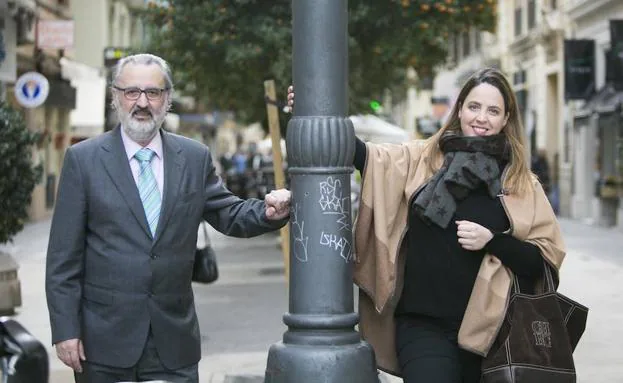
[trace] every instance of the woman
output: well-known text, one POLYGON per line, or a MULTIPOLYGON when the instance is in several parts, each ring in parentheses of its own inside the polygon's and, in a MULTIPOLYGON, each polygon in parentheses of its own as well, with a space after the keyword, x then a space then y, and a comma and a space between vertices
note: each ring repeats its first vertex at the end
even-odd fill
MULTIPOLYGON (((564 257, 564 249, 557 221, 540 184, 528 168, 516 99, 508 82, 499 70, 487 68, 474 73, 462 88, 446 125, 428 140, 410 142, 400 145, 377 145, 357 140, 354 164, 363 174, 360 208, 355 228, 356 261, 354 278, 360 289, 359 309, 361 334, 374 348, 379 369, 404 377, 405 383, 476 383, 480 381, 482 359, 490 350, 503 320, 513 276, 518 276, 523 287, 533 287, 542 279, 544 260, 557 271, 564 257)), ((288 96, 293 102, 293 93, 288 96)))

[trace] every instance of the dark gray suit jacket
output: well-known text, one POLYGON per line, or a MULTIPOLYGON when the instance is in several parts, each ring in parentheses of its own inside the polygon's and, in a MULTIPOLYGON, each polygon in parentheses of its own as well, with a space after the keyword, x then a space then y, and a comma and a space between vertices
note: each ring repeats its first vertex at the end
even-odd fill
POLYGON ((51 229, 46 268, 46 292, 51 324, 53 343, 74 338, 83 339, 87 361, 118 367, 131 367, 139 360, 151 325, 160 358, 166 367, 173 369, 197 363, 201 357, 199 328, 194 303, 191 279, 199 223, 203 218, 220 232, 237 237, 250 237, 281 228, 287 221, 274 222, 266 220, 264 202, 256 199, 241 200, 226 189, 215 171, 209 149, 198 142, 163 131, 164 189, 161 213, 155 238, 151 236, 137 189, 121 138, 120 128, 74 145, 66 152, 51 229))

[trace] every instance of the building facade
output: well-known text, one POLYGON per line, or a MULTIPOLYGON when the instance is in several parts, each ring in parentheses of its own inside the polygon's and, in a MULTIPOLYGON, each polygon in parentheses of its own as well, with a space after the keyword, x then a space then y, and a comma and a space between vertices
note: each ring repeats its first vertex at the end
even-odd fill
POLYGON ((109 106, 111 101, 108 88, 111 70, 117 61, 133 49, 140 49, 143 44, 143 26, 137 11, 146 5, 142 0, 91 0, 89 1, 72 1, 71 7, 75 22, 75 34, 73 54, 74 62, 66 62, 67 73, 78 86, 78 105, 72 116, 72 141, 76 142, 101 133, 115 125, 112 111, 109 106))
POLYGON ((6 100, 6 91, 7 85, 15 82, 17 74, 16 29, 16 24, 14 20, 7 0, 0 0, 0 101, 6 100))
POLYGON ((500 15, 506 19, 504 25, 507 41, 504 68, 511 80, 518 101, 520 112, 523 117, 524 129, 531 161, 535 161, 539 155, 544 157, 549 167, 549 182, 546 181, 546 189, 550 194, 550 200, 560 215, 570 215, 570 190, 569 183, 564 181, 569 179, 570 170, 568 157, 562 156, 565 121, 564 108, 564 54, 563 49, 565 29, 565 18, 560 1, 544 0, 514 0, 500 2, 500 15))
POLYGON ((145 6, 144 0, 0 0, 0 87, 0 95, 11 105, 23 113, 28 129, 42 133, 34 154, 34 162, 43 166, 42 178, 33 191, 29 214, 30 220, 38 220, 49 216, 54 208, 57 186, 65 151, 69 145, 105 131, 105 109, 110 101, 107 97, 107 77, 110 71, 110 65, 121 57, 106 60, 106 54, 114 46, 116 52, 129 52, 131 47, 140 47, 143 35, 140 18, 136 10, 145 6), (19 76, 28 72, 37 72, 43 74, 49 82, 49 94, 44 104, 35 108, 22 107, 15 96, 15 85, 19 76), (37 35, 38 22, 55 20, 72 21, 73 35, 72 44, 63 49, 43 49, 37 35))
POLYGON ((623 102, 623 91, 614 84, 608 72, 611 63, 618 77, 623 69, 620 64, 623 58, 619 57, 619 64, 608 60, 607 52, 623 43, 623 35, 619 32, 618 42, 612 40, 610 21, 623 22, 623 2, 616 0, 567 0, 566 5, 566 13, 568 17, 567 34, 568 38, 589 40, 594 42, 594 94, 585 100, 570 101, 567 106, 568 114, 572 120, 570 124, 573 151, 572 158, 573 167, 572 180, 572 217, 605 226, 617 226, 623 229, 623 183, 623 120, 621 114, 621 106, 623 102))
POLYGON ((23 113, 28 129, 41 133, 41 138, 33 154, 35 163, 40 164, 43 169, 42 177, 33 192, 29 213, 30 218, 35 220, 48 216, 54 206, 57 183, 64 152, 69 142, 69 115, 75 104, 75 90, 68 81, 62 78, 60 60, 65 54, 63 50, 41 49, 37 46, 37 20, 70 20, 71 16, 68 1, 58 0, 39 1, 31 0, 7 0, 8 10, 6 15, 12 19, 6 25, 14 25, 15 45, 11 47, 10 56, 15 56, 16 76, 5 82, 5 96, 8 103, 23 113), (20 104, 15 94, 16 82, 19 77, 28 72, 37 72, 45 76, 49 84, 49 93, 46 100, 41 106, 34 108, 27 108, 20 104))
POLYGON ((434 82, 433 97, 448 99, 451 106, 465 78, 483 66, 499 66, 511 81, 518 100, 526 135, 525 139, 532 159, 540 152, 545 155, 550 169, 549 197, 559 215, 576 218, 606 226, 623 225, 623 209, 621 201, 621 181, 623 170, 623 119, 620 112, 623 94, 615 90, 607 80, 606 52, 620 42, 611 42, 609 20, 623 19, 623 2, 615 0, 502 0, 498 2, 498 20, 495 34, 472 32, 472 37, 465 33, 450 40, 448 64, 438 70, 434 82), (565 42, 571 39, 589 39, 595 41, 595 93, 583 101, 565 100, 565 82, 566 67, 565 42))

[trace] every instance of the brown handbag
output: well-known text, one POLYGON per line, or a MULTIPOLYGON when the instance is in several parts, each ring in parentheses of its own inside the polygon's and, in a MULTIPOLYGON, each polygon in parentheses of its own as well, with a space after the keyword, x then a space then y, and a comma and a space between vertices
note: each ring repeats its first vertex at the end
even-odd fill
POLYGON ((544 293, 531 295, 521 293, 517 277, 514 277, 512 291, 507 312, 501 329, 492 348, 482 364, 482 383, 576 383, 576 372, 572 354, 585 329, 588 308, 557 292, 550 266, 545 264, 545 274, 544 293))

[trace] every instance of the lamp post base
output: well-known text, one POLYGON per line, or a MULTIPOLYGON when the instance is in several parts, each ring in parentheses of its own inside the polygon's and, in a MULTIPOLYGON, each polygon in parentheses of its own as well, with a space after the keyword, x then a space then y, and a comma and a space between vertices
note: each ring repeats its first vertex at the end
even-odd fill
POLYGON ((369 344, 361 342, 350 345, 330 346, 290 344, 280 342, 270 346, 264 383, 379 383, 378 373, 375 367, 375 361, 373 351, 369 344))

